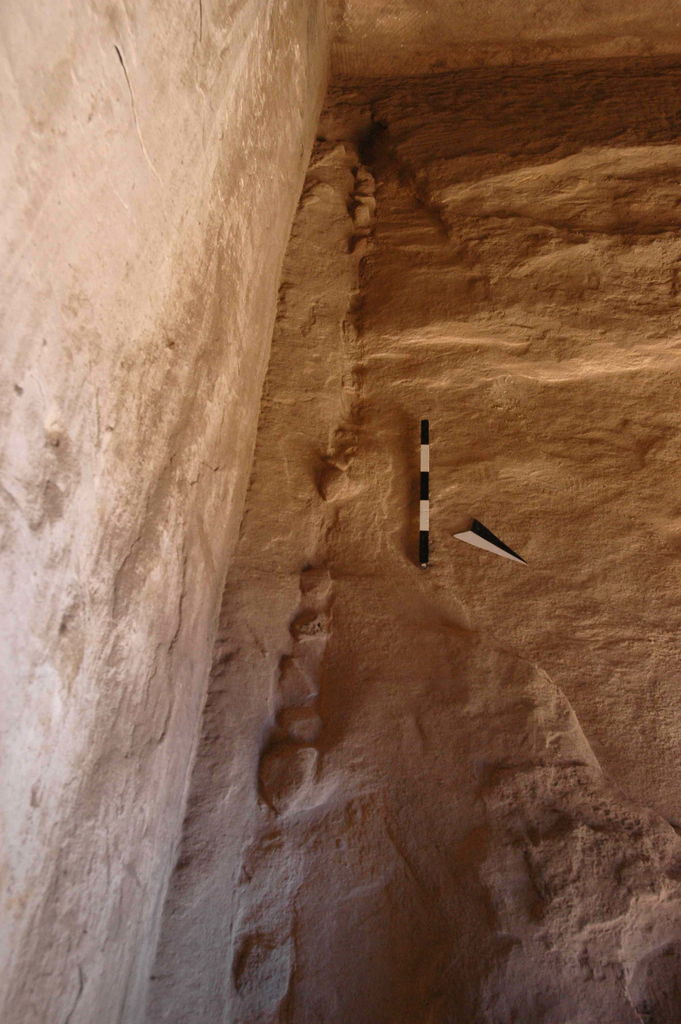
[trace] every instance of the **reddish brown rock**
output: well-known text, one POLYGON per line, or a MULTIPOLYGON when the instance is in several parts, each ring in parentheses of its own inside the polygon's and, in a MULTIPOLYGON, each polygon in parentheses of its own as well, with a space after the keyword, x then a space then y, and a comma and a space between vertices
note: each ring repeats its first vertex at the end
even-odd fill
MULTIPOLYGON (((209 924, 219 952, 181 969, 186 989, 213 987, 227 957, 242 963, 220 908, 226 899, 254 934, 293 936, 293 962, 283 1005, 266 955, 252 957, 248 986, 224 988, 218 1011, 249 1022, 259 1018, 261 992, 273 991, 269 1019, 349 1021, 564 1024, 675 1024, 681 1010, 675 970, 681 921, 681 851, 676 734, 673 645, 664 639, 676 616, 673 557, 665 553, 672 521, 671 466, 676 418, 678 316, 671 281, 678 246, 673 202, 679 72, 660 63, 473 73, 339 87, 321 124, 332 125, 333 141, 320 141, 308 174, 329 186, 299 212, 285 265, 286 299, 276 329, 263 411, 247 516, 225 599, 222 641, 238 651, 219 681, 235 698, 247 681, 254 702, 253 743, 271 736, 258 773, 265 804, 248 817, 253 840, 242 855, 222 840, 236 807, 237 764, 215 776, 213 747, 200 753, 186 844, 208 838, 218 851, 210 866, 177 880, 169 909, 180 906, 190 942, 209 924), (431 422, 432 562, 426 574, 416 565, 418 421, 425 414, 431 422), (363 259, 352 245, 354 198, 367 181, 354 134, 368 104, 378 125, 363 151, 376 179, 372 248, 363 259), (529 558, 523 569, 454 540, 476 515, 529 558), (336 480, 353 480, 337 501, 319 485, 319 452, 336 480), (304 665, 313 688, 281 687, 304 665), (283 655, 285 669, 272 689, 270 664, 283 655), (259 587, 267 607, 242 598, 259 587), (644 112, 653 80, 657 113, 644 112), (286 482, 272 469, 287 462, 286 482)), ((244 742, 225 715, 222 749, 244 742)))
POLYGON ((678 642, 681 523, 678 504, 681 44, 677 4, 666 0, 453 3, 449 0, 235 0, 227 4, 8 3, 3 10, 3 262, 0 508, 3 832, 0 1015, 4 1024, 141 1024, 342 1024, 678 1024, 681 911, 678 642), (432 559, 426 574, 415 563, 418 504, 418 420, 431 419, 432 559), (454 539, 476 516, 528 558, 522 570, 454 539), (327 13, 336 21, 335 82, 317 126, 328 53, 327 13))

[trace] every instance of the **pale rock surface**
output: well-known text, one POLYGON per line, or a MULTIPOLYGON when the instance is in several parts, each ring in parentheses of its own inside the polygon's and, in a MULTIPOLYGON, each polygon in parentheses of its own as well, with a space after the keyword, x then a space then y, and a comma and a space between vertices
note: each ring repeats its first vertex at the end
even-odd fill
POLYGON ((326 83, 327 33, 324 0, 214 0, 120 3, 7 0, 0 11, 2 119, 2 337, 0 505, 1 865, 0 1019, 6 1024, 129 1024, 140 1019, 167 881, 175 856, 227 562, 237 536, 275 312, 278 277, 326 83))
POLYGON ((679 416, 678 212, 671 196, 679 167, 680 70, 654 61, 639 64, 473 72, 417 79, 348 83, 331 92, 284 265, 279 310, 240 542, 226 589, 212 678, 180 859, 166 908, 149 1023, 319 1024, 677 1024, 681 1016, 681 855, 675 638, 678 628, 678 557, 674 543, 679 416), (431 421, 432 565, 425 573, 415 564, 418 517, 418 420, 431 421), (476 515, 529 559, 524 567, 461 544, 452 535, 476 515), (283 732, 302 711, 322 726, 307 737, 283 732))
POLYGON ((176 851, 226 566, 238 532, 283 253, 324 87, 327 34, 323 0, 204 0, 188 5, 7 2, 2 6, 3 230, 1 559, 3 844, 2 1024, 138 1024, 142 1011, 170 872, 174 865, 146 1016, 150 1024, 319 1024, 677 1024, 681 1016, 681 868, 676 661, 678 606, 679 177, 680 70, 658 56, 681 49, 676 2, 523 4, 353 0, 331 6, 339 28, 336 68, 369 78, 339 85, 325 113, 289 247, 241 542, 226 589, 178 860, 176 851), (433 426, 433 564, 426 575, 415 566, 417 422, 425 414, 433 426), (452 536, 475 514, 529 559, 526 569, 462 546, 452 536), (554 67, 466 71, 404 81, 405 73, 537 61, 554 67), (561 61, 599 55, 598 67, 561 61), (658 55, 634 64, 605 58, 658 55))

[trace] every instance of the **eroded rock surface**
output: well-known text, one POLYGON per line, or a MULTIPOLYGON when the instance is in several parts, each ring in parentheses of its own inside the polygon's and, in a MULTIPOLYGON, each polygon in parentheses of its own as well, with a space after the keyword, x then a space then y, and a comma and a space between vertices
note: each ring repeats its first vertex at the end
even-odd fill
MULTIPOLYGON (((296 968, 291 925, 271 891, 293 898, 304 863, 298 850, 284 851, 278 822, 326 803, 328 782, 318 779, 322 726, 320 687, 334 615, 335 586, 324 551, 338 512, 335 501, 322 499, 320 482, 330 467, 352 480, 358 443, 357 398, 360 388, 357 327, 358 244, 371 234, 364 215, 353 216, 373 190, 373 177, 362 167, 354 141, 318 142, 306 179, 282 277, 273 356, 265 386, 254 472, 245 508, 241 540, 224 598, 213 676, 205 713, 203 734, 191 788, 182 851, 169 898, 153 982, 150 1021, 270 1020, 289 1006, 289 972, 296 968), (242 888, 254 876, 260 896, 243 903, 242 888), (280 851, 283 858, 273 865, 268 851, 280 851)), ((359 118, 368 130, 367 111, 359 118)))
POLYGON ((284 268, 279 311, 241 540, 224 600, 218 649, 180 860, 167 910, 150 1020, 387 1024, 676 1024, 681 1015, 676 969, 681 931, 681 871, 674 679, 675 563, 665 533, 674 519, 673 470, 678 429, 675 169, 679 71, 650 61, 633 66, 469 73, 405 82, 343 83, 325 111, 284 268), (433 562, 426 574, 416 566, 418 420, 430 417, 433 562), (495 528, 530 561, 524 568, 459 544, 452 535, 473 514, 495 528), (315 722, 309 735, 286 733, 290 723, 315 722), (248 703, 248 720, 236 722, 232 711, 238 699, 248 703))
POLYGON ((616 4, 608 0, 525 0, 521 3, 495 0, 336 0, 338 27, 334 48, 334 64, 337 71, 355 76, 420 75, 468 66, 537 64, 570 59, 646 56, 681 52, 681 24, 675 0, 621 0, 616 4))
POLYGON ((673 198, 681 151, 678 147, 680 70, 653 62, 615 64, 460 74, 389 85, 375 94, 374 118, 386 126, 375 256, 368 261, 364 304, 370 409, 388 392, 396 405, 432 419, 433 557, 438 579, 464 602, 476 627, 541 663, 570 699, 604 767, 638 799, 679 823, 678 738, 681 698, 676 682, 676 638, 679 628, 676 467, 679 448, 678 393, 681 316, 675 276, 681 250, 673 198), (453 538, 472 516, 480 519, 531 563, 530 573, 485 558, 453 538))
POLYGON ((235 543, 252 456, 260 395, 271 340, 281 264, 326 85, 328 38, 323 0, 232 0, 228 3, 119 3, 7 0, 0 13, 2 120, 2 266, 0 416, 0 775, 2 782, 0 834, 0 1018, 4 1024, 133 1024, 141 1018, 167 880, 172 866, 205 693, 225 569, 235 543))

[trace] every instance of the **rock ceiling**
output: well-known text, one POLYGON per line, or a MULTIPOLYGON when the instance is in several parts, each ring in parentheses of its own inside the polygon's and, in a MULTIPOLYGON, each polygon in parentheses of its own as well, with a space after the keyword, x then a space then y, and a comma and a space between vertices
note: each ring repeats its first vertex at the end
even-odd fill
POLYGON ((639 56, 681 51, 681 6, 674 0, 652 0, 642 5, 639 0, 526 0, 520 3, 503 0, 337 0, 339 27, 334 57, 336 70, 351 75, 419 74, 478 64, 512 64, 592 57, 639 56))

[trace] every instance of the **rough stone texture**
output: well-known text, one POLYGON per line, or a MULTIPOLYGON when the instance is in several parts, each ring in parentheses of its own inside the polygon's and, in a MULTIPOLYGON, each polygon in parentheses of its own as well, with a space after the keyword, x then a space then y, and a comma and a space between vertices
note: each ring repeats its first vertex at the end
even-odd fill
MULTIPOLYGON (((215 658, 178 867, 170 891, 152 987, 149 1021, 184 1022, 271 1020, 285 1010, 295 957, 290 922, 279 914, 249 926, 257 911, 242 902, 245 880, 259 868, 262 851, 280 849, 278 832, 267 824, 279 814, 324 803, 325 789, 316 782, 318 759, 315 732, 303 738, 290 732, 297 713, 318 714, 319 680, 331 626, 332 580, 317 553, 328 515, 319 493, 319 475, 331 466, 350 466, 357 442, 352 426, 344 426, 358 383, 352 372, 355 333, 348 310, 357 282, 358 254, 349 252, 370 229, 354 225, 352 211, 360 206, 372 178, 361 173, 354 145, 320 143, 313 154, 283 272, 271 364, 265 386, 255 464, 238 547, 226 587, 215 658), (243 860, 252 843, 253 867, 243 860)), ((293 895, 298 885, 299 857, 294 851, 261 877, 265 905, 275 890, 293 895)))
POLYGON ((186 820, 181 824, 224 579, 242 508, 285 244, 324 89, 327 32, 324 0, 208 0, 107 4, 8 0, 2 7, 3 264, 0 503, 3 833, 0 1016, 4 1024, 137 1024, 154 958, 149 1024, 439 1024, 677 1024, 681 1016, 681 866, 676 665, 680 524, 675 475, 678 459, 681 70, 660 55, 681 50, 678 3, 333 0, 336 68, 365 79, 340 83, 324 116, 284 268, 274 346, 238 557, 226 588, 186 820), (433 564, 425 576, 415 565, 417 420, 426 414, 433 426, 433 564), (528 568, 496 560, 452 539, 475 514, 529 558, 528 568))
POLYGON ((675 639, 678 632, 677 511, 679 312, 677 299, 680 67, 650 62, 477 72, 339 86, 323 119, 284 267, 277 324, 241 538, 225 594, 215 661, 180 859, 167 907, 149 1021, 327 1024, 678 1024, 680 1014, 681 856, 675 639), (416 566, 418 419, 431 418, 432 566, 425 573, 416 566), (473 515, 481 519, 528 559, 527 568, 462 545, 452 537, 473 515), (307 738, 283 733, 298 707, 310 709, 322 728, 307 738))
POLYGON ((371 334, 370 365, 394 400, 432 419, 433 554, 436 569, 464 602, 476 627, 537 660, 567 694, 603 766, 634 796, 681 825, 678 748, 681 695, 675 682, 676 640, 679 629, 676 467, 679 448, 679 337, 681 318, 677 280, 681 251, 676 186, 681 160, 679 138, 681 66, 646 62, 546 69, 460 73, 406 85, 388 84, 372 106, 382 125, 385 159, 400 171, 385 176, 377 240, 382 256, 372 261, 365 280, 365 330, 371 334), (486 558, 452 537, 472 516, 481 520, 532 563, 528 573, 486 558))
POLYGON ((139 1021, 168 873, 172 866, 228 557, 236 539, 275 312, 281 261, 308 158, 325 83, 327 34, 323 0, 200 0, 196 3, 41 3, 10 0, 2 5, 2 242, 3 250, 0 538, 2 664, 2 926, 0 1014, 4 1024, 123 1022, 139 1021))
POLYGON ((645 56, 681 52, 681 10, 675 0, 534 0, 423 0, 337 0, 338 28, 333 55, 336 72, 357 76, 410 75, 486 65, 513 65, 571 59, 645 56))

